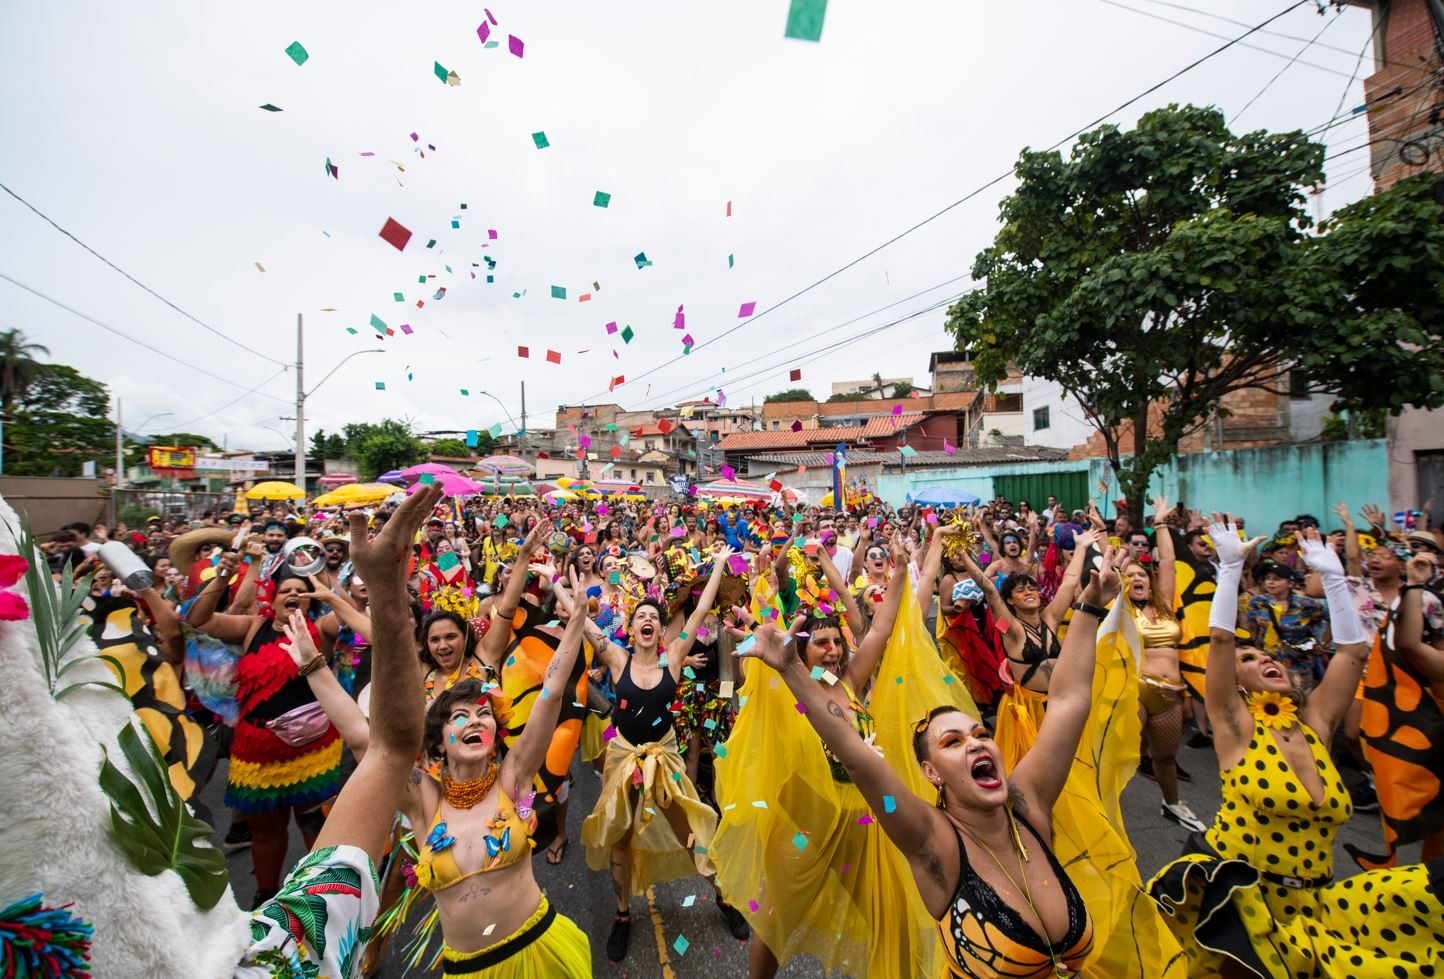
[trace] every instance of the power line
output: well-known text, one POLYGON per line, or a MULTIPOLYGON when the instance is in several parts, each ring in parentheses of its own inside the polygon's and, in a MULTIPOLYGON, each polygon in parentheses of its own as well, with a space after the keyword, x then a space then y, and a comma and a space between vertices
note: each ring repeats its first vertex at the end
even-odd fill
MULTIPOLYGON (((1232 18, 1206 10, 1164 0, 1142 0, 1155 5, 1166 7, 1206 17, 1237 26, 1249 26, 1248 22, 1232 18)), ((1271 31, 1265 30, 1258 33, 1280 38, 1297 41, 1306 41, 1305 37, 1278 31, 1271 31)), ((1354 53, 1346 48, 1334 45, 1323 43, 1320 47, 1346 54, 1354 53)))
POLYGON ((1353 71, 1340 96, 1334 115, 1335 119, 1342 110, 1344 103, 1361 68, 1364 56, 1372 42, 1372 34, 1360 49, 1353 71))
POLYGON ((178 431, 183 431, 192 425, 226 410, 256 392, 261 388, 286 372, 290 368, 285 366, 252 388, 246 391, 231 401, 215 409, 188 421, 175 426, 173 430, 178 431))
MULTIPOLYGON (((32 294, 105 330, 142 347, 162 357, 219 381, 237 388, 242 388, 241 384, 176 357, 159 348, 155 347, 66 304, 61 301, 15 279, 4 272, 0 272, 0 278, 32 294)), ((254 392, 283 403, 289 403, 286 399, 261 392, 254 392)))
MULTIPOLYGON (((1005 180, 1013 174, 1015 168, 1011 167, 967 194, 836 270, 762 311, 751 318, 694 347, 694 352, 720 340, 741 328, 755 323, 767 315, 832 279, 1005 180)), ((1049 146, 1045 151, 1056 149, 1086 131, 1151 94, 1209 60, 1238 44, 1248 37, 1311 0, 1297 0, 1281 11, 1194 61, 1049 146)), ((633 384, 682 359, 679 355, 625 382, 633 384)), ((604 396, 605 391, 587 397, 585 401, 604 396)))
MULTIPOLYGON (((1228 125, 1232 126, 1242 114, 1269 90, 1288 69, 1298 62, 1301 55, 1316 43, 1319 37, 1338 21, 1340 14, 1331 19, 1327 19, 1324 25, 1264 86, 1228 121, 1228 125)), ((1350 76, 1349 85, 1352 85, 1354 75, 1350 76)), ((1359 58, 1362 59, 1362 51, 1359 58)))
POLYGON ((211 326, 178 306, 113 263, 41 211, 0 181, 0 188, 68 238, 118 273, 177 312, 189 319, 206 330, 246 352, 280 366, 287 366, 284 362, 277 360, 246 346, 233 338, 211 326))

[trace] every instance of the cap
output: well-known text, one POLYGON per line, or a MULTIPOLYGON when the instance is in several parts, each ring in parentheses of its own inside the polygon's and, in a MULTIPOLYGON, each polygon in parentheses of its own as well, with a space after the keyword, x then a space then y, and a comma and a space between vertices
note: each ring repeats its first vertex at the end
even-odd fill
POLYGON ((1436 552, 1441 551, 1440 543, 1433 533, 1424 530, 1416 529, 1405 534, 1405 542, 1411 544, 1419 544, 1431 548, 1436 552))

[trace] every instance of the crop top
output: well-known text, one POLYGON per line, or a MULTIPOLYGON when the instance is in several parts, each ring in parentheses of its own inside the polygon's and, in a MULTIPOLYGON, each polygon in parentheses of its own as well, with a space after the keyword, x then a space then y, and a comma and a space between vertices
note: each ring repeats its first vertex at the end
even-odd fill
POLYGON ((432 820, 426 840, 419 850, 416 865, 418 881, 433 892, 443 891, 468 878, 510 866, 529 858, 533 844, 532 837, 536 827, 536 817, 530 806, 530 796, 523 798, 523 805, 519 808, 513 804, 504 791, 499 788, 496 814, 488 824, 488 831, 482 838, 486 848, 488 861, 485 866, 466 874, 460 873, 454 854, 455 841, 447 832, 447 823, 440 819, 441 802, 432 820))
POLYGON ((1159 616, 1154 621, 1150 621, 1141 609, 1135 607, 1133 612, 1136 626, 1139 632, 1143 648, 1176 648, 1182 640, 1182 631, 1180 623, 1176 619, 1159 616))

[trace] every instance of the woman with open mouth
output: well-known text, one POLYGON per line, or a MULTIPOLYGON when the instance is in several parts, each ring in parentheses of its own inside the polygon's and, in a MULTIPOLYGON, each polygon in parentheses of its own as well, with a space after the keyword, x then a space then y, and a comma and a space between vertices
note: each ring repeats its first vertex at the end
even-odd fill
MULTIPOLYGON (((638 602, 628 618, 631 653, 614 643, 584 613, 584 596, 557 589, 559 604, 572 609, 585 621, 586 637, 594 652, 594 661, 608 669, 619 700, 612 717, 616 735, 606 744, 602 790, 593 811, 583 823, 583 838, 591 870, 610 869, 618 909, 607 943, 608 960, 619 962, 626 958, 631 926, 630 897, 644 893, 651 885, 700 873, 716 887, 714 866, 709 855, 718 815, 701 800, 685 769, 673 723, 673 708, 685 661, 715 600, 731 549, 724 546, 712 554, 713 568, 694 611, 676 638, 664 643, 664 610, 658 601, 647 597, 638 602)), ((717 905, 734 937, 747 938, 746 920, 717 893, 717 905)))
POLYGON ((1119 580, 1105 551, 1104 571, 1092 571, 1057 662, 1050 706, 1032 750, 1009 771, 999 747, 976 717, 950 704, 933 707, 914 727, 913 746, 922 774, 938 791, 935 799, 924 799, 893 769, 899 760, 880 757, 858 734, 842 708, 824 693, 789 645, 806 623, 800 616, 787 633, 768 623, 755 631, 755 645, 738 653, 759 658, 781 674, 807 719, 845 769, 889 839, 906 861, 919 898, 942 935, 942 951, 953 976, 1029 978, 1075 975, 1094 950, 1093 922, 1078 890, 1052 852, 1054 805, 1062 791, 1090 714, 1096 634, 1106 604, 1119 592, 1119 580))
MULTIPOLYGON (((936 976, 941 963, 903 856, 879 835, 864 796, 837 755, 809 729, 774 671, 743 657, 742 708, 732 737, 717 752, 717 798, 722 804, 722 821, 712 845, 724 891, 751 897, 743 912, 754 932, 749 953, 749 979, 771 979, 786 962, 801 954, 816 956, 826 972, 885 977, 936 976)), ((891 722, 905 744, 908 713, 895 703, 899 687, 891 681, 874 685, 878 674, 906 677, 905 683, 947 696, 943 669, 927 638, 911 588, 901 536, 893 541, 892 556, 899 567, 864 639, 850 652, 834 594, 803 587, 800 611, 806 618, 787 654, 798 661, 806 683, 825 706, 845 719, 854 742, 875 747, 891 722), (882 668, 882 656, 906 602, 907 634, 918 641, 898 645, 899 656, 882 668)), ((752 614, 734 607, 735 617, 749 620, 752 614)))
POLYGON ((187 617, 191 626, 244 651, 237 664, 237 697, 240 713, 231 750, 225 805, 244 816, 252 832, 251 856, 257 884, 255 907, 276 894, 288 845, 288 826, 293 816, 309 849, 325 821, 320 806, 340 790, 341 739, 284 648, 283 632, 274 625, 297 615, 314 641, 330 653, 330 638, 319 634, 310 619, 313 585, 281 562, 274 573, 275 591, 269 614, 239 615, 215 612, 221 594, 228 589, 239 562, 234 550, 222 555, 215 575, 198 596, 187 617))
MULTIPOLYGON (((575 979, 592 976, 589 941, 572 921, 556 913, 536 883, 530 859, 536 822, 534 779, 548 748, 581 644, 582 624, 578 616, 569 622, 547 671, 538 703, 533 707, 524 731, 507 748, 505 738, 511 719, 510 704, 495 683, 468 677, 437 693, 427 710, 422 751, 441 766, 437 775, 415 768, 407 786, 404 810, 416 832, 415 886, 388 916, 378 918, 378 931, 388 932, 387 922, 404 920, 423 888, 435 897, 442 940, 443 972, 449 977, 493 978, 542 976, 575 979)), ((360 760, 369 745, 369 722, 327 670, 308 674, 313 691, 360 760)), ((316 654, 298 619, 289 630, 292 657, 303 664, 316 654)), ((430 941, 429 928, 423 928, 423 949, 430 941)))
POLYGON ((1397 869, 1370 870, 1333 883, 1334 836, 1354 812, 1348 795, 1328 747, 1356 692, 1370 651, 1342 565, 1313 528, 1302 532, 1302 559, 1320 575, 1337 649, 1322 679, 1307 696, 1298 690, 1286 666, 1252 646, 1239 647, 1236 626, 1239 585, 1246 554, 1265 538, 1240 542, 1232 517, 1214 513, 1209 533, 1218 554, 1219 568, 1211 615, 1206 697, 1222 779, 1223 805, 1210 829, 1189 839, 1191 852, 1165 867, 1147 885, 1189 956, 1189 975, 1282 977, 1305 976, 1420 976, 1444 974, 1444 859, 1397 869))

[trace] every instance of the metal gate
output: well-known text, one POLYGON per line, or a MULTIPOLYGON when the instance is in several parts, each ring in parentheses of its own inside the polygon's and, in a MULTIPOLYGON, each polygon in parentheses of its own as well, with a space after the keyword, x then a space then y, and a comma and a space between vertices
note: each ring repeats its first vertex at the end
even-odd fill
POLYGON ((1025 499, 1034 510, 1041 510, 1046 504, 1048 496, 1055 496, 1068 511, 1085 507, 1090 497, 1087 469, 1075 471, 1054 472, 1019 475, 994 475, 993 480, 995 492, 1015 504, 1025 499))

